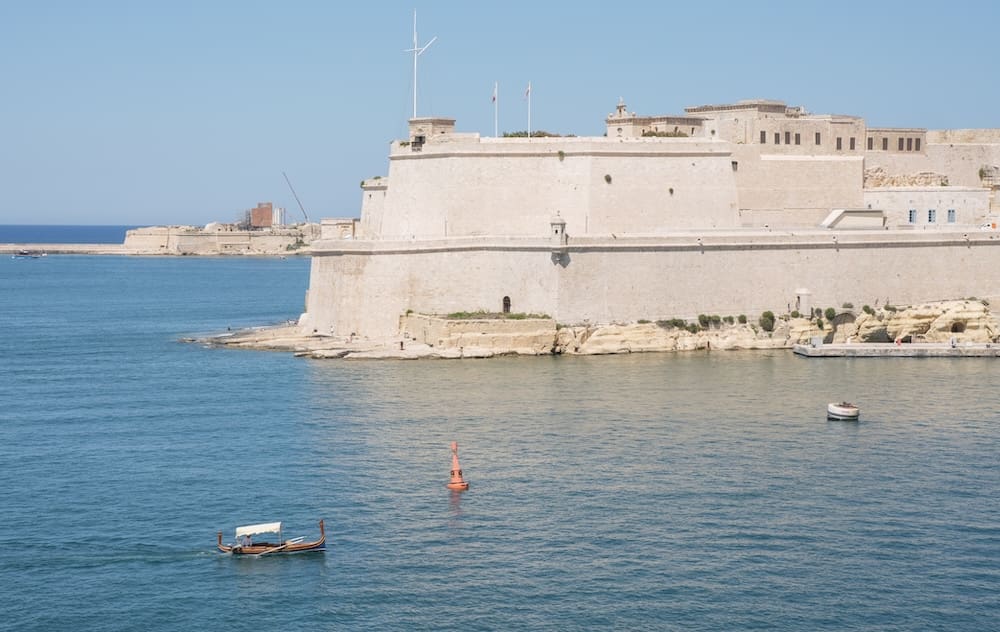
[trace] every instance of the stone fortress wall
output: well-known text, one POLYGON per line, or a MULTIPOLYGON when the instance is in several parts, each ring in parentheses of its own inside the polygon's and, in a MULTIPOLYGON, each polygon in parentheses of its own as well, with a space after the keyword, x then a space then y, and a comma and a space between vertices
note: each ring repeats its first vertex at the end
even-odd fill
POLYGON ((827 232, 806 233, 724 234, 653 239, 569 239, 574 245, 559 250, 540 240, 468 239, 420 243, 386 242, 373 249, 360 242, 343 245, 336 256, 313 256, 307 313, 300 324, 322 334, 391 337, 397 333, 400 315, 410 311, 429 314, 477 311, 501 312, 506 297, 513 312, 545 314, 564 324, 618 323, 677 318, 692 320, 700 314, 757 316, 768 309, 777 313, 817 306, 905 304, 962 297, 1000 297, 1000 276, 988 272, 1000 266, 1000 235, 993 233, 910 233, 901 241, 887 236, 887 231, 846 231, 835 239, 827 232))
POLYGON ((237 230, 228 225, 217 224, 204 227, 184 226, 156 226, 133 229, 128 231, 122 247, 123 253, 147 255, 199 255, 204 256, 237 254, 252 255, 295 254, 321 235, 320 224, 305 223, 291 226, 270 228, 263 230, 237 230))
POLYGON ((1000 266, 1000 232, 977 230, 990 220, 996 189, 980 177, 982 167, 1000 164, 1000 133, 995 130, 942 133, 916 129, 873 128, 871 138, 861 117, 810 114, 775 101, 750 101, 731 105, 688 108, 684 117, 635 117, 622 104, 608 117, 606 138, 481 138, 476 134, 457 134, 452 119, 412 119, 409 138, 391 145, 389 176, 364 181, 361 219, 344 236, 346 224, 315 242, 307 308, 300 321, 303 330, 338 336, 392 337, 400 333, 400 316, 408 311, 432 314, 481 310, 541 313, 563 324, 626 322, 713 314, 734 315, 805 308, 802 301, 820 305, 905 303, 971 296, 1000 296, 1000 276, 984 272, 1000 266), (873 209, 882 220, 863 230, 828 230, 819 225, 834 209, 873 209), (865 186, 865 175, 879 167, 893 186, 865 186), (929 185, 912 175, 933 174, 948 185, 929 185))

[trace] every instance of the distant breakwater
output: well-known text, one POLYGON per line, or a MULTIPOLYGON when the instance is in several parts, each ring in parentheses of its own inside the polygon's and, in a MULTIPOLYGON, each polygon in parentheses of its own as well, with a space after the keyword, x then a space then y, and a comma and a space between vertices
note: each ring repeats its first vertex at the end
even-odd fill
POLYGON ((252 252, 229 251, 225 252, 216 251, 200 253, 153 251, 129 248, 122 244, 89 244, 67 243, 60 244, 50 243, 9 243, 0 245, 0 255, 15 255, 25 251, 33 253, 49 255, 98 255, 141 256, 291 256, 309 255, 307 251, 273 252, 256 251, 252 252))
POLYGON ((17 254, 23 251, 51 255, 61 254, 80 255, 109 255, 140 254, 127 251, 122 244, 95 244, 65 243, 61 244, 51 243, 44 244, 34 243, 16 243, 12 244, 0 244, 0 254, 17 254))

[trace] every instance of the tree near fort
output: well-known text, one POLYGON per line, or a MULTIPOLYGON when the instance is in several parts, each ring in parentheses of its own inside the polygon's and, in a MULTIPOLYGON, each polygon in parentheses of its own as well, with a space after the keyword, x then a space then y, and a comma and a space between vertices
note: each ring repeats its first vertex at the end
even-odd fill
POLYGON ((760 326, 764 331, 771 332, 774 330, 775 320, 775 316, 773 312, 769 311, 765 311, 760 315, 759 322, 760 326))

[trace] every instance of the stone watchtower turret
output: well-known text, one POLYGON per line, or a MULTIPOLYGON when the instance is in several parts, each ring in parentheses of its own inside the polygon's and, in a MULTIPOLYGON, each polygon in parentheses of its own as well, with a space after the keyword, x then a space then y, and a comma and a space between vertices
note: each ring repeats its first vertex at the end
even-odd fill
POLYGON ((550 233, 550 238, 553 246, 557 246, 559 247, 567 245, 568 242, 568 238, 565 232, 566 221, 557 214, 550 221, 551 230, 550 233))
POLYGON ((552 257, 553 263, 561 263, 564 259, 567 253, 568 236, 565 231, 566 221, 557 214, 550 221, 550 239, 552 251, 552 257))

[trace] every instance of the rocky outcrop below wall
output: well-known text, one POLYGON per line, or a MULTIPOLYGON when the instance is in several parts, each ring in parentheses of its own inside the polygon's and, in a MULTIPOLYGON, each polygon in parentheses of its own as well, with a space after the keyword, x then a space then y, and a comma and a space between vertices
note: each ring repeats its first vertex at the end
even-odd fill
POLYGON ((595 355, 628 353, 786 349, 820 338, 827 342, 881 343, 899 340, 910 342, 998 342, 1000 324, 985 301, 970 299, 929 303, 903 308, 890 307, 879 310, 843 310, 834 318, 835 326, 821 318, 777 317, 773 331, 766 331, 758 324, 722 324, 697 331, 653 323, 560 326, 549 318, 507 319, 453 319, 417 314, 401 316, 401 335, 395 338, 380 340, 307 334, 296 324, 260 328, 189 341, 212 345, 293 352, 305 357, 357 359, 484 358, 502 355, 595 355))
POLYGON ((959 342, 972 342, 977 343, 996 342, 1000 333, 1000 325, 996 316, 984 301, 968 299, 964 300, 928 303, 895 310, 884 310, 862 315, 851 326, 840 328, 837 343, 851 337, 855 342, 888 342, 897 340, 909 342, 948 342, 954 339, 959 342))
POLYGON ((864 175, 864 188, 945 186, 949 185, 947 176, 931 172, 923 172, 912 174, 889 174, 883 167, 865 168, 864 175))
MULTIPOLYGON (((644 323, 595 326, 563 327, 557 333, 553 353, 578 355, 599 355, 603 354, 707 350, 768 349, 789 347, 793 329, 789 323, 784 323, 773 332, 764 332, 758 327, 747 325, 723 326, 718 329, 710 329, 693 333, 685 329, 675 328, 665 328, 655 324, 644 323)), ((795 340, 808 340, 809 336, 802 331, 794 331, 795 340)))
POLYGON ((544 355, 553 353, 553 342, 558 329, 555 321, 548 318, 491 318, 466 318, 456 319, 411 313, 400 318, 400 330, 405 341, 438 349, 458 350, 461 357, 484 357, 507 354, 528 355, 544 355))

